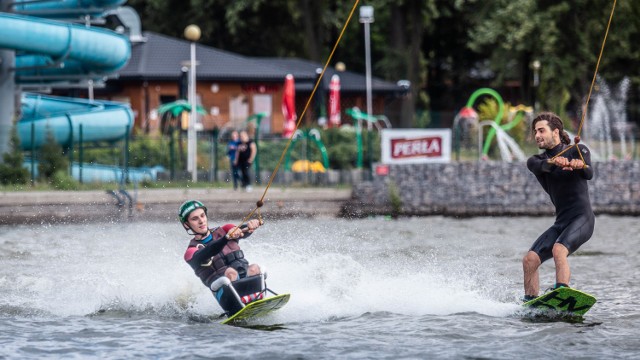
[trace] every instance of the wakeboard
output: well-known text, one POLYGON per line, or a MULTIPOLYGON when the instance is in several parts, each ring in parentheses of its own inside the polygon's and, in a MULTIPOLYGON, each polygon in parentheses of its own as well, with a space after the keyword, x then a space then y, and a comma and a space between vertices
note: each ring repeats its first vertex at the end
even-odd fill
POLYGON ((553 290, 523 304, 524 307, 539 310, 551 310, 561 314, 569 314, 581 316, 587 313, 596 302, 597 301, 595 297, 591 295, 569 287, 562 287, 553 290))
POLYGON ((220 323, 224 324, 243 324, 253 319, 265 316, 281 308, 286 305, 290 298, 290 294, 282 294, 274 296, 254 301, 248 304, 236 313, 220 323))

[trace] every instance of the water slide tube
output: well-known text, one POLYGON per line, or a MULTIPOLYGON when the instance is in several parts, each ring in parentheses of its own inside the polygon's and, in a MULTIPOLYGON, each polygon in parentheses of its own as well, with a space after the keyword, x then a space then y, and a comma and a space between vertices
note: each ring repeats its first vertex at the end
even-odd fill
MULTIPOLYGON (((0 48, 16 49, 16 82, 22 84, 44 84, 63 81, 71 78, 98 79, 123 67, 128 62, 131 52, 129 41, 125 37, 110 31, 98 28, 88 28, 84 26, 27 16, 4 13, 0 13, 0 48)), ((116 140, 124 138, 133 125, 133 115, 128 105, 102 101, 93 101, 26 94, 22 99, 22 117, 18 123, 18 131, 23 149, 30 149, 40 147, 46 137, 46 132, 51 130, 59 144, 66 145, 79 141, 79 126, 83 124, 83 141, 116 140), (35 129, 32 143, 32 123, 35 129)), ((14 5, 15 9, 27 12, 45 6, 59 5, 61 15, 65 12, 64 6, 70 7, 76 5, 88 6, 89 2, 80 0, 48 3, 35 3, 27 5, 14 5)), ((105 1, 94 1, 95 8, 105 1)), ((112 5, 123 1, 106 1, 112 5)))
POLYGON ((12 5, 12 11, 19 14, 43 17, 54 19, 84 18, 84 16, 99 17, 103 15, 107 9, 112 9, 124 4, 127 0, 67 0, 45 1, 21 0, 15 0, 12 5))
POLYGON ((16 58, 16 82, 21 83, 53 81, 67 78, 73 75, 79 75, 86 77, 100 78, 121 68, 127 63, 131 53, 129 41, 123 36, 101 28, 88 28, 84 26, 32 17, 4 13, 0 13, 0 47, 17 50, 18 54, 16 58))
POLYGON ((23 94, 22 101, 22 120, 18 122, 18 134, 21 140, 22 149, 28 150, 42 146, 46 140, 49 131, 60 145, 69 147, 78 142, 113 141, 122 140, 128 133, 133 125, 133 114, 129 106, 121 103, 93 100, 73 99, 35 94, 23 94), (82 124, 82 138, 79 132, 82 124))

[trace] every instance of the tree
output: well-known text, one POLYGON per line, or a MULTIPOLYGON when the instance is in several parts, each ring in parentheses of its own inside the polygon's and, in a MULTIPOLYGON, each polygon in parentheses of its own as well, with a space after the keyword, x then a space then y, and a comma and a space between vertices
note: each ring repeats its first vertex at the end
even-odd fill
MULTIPOLYGON (((473 15, 473 25, 469 30, 469 47, 476 52, 488 54, 492 68, 496 74, 495 83, 502 83, 508 78, 521 80, 523 90, 529 88, 529 80, 532 76, 531 62, 536 58, 541 62, 540 83, 537 94, 543 108, 562 113, 570 103, 577 112, 586 98, 593 75, 612 4, 610 0, 580 0, 566 1, 548 0, 544 1, 532 0, 498 0, 484 3, 473 15)), ((619 2, 599 72, 606 77, 619 77, 623 71, 638 75, 637 60, 639 53, 631 40, 638 37, 638 18, 640 7, 639 2, 619 2), (635 72, 623 64, 635 65, 635 72)), ((466 10, 478 5, 465 3, 466 10)))
POLYGON ((64 156, 62 147, 57 143, 53 134, 49 129, 47 133, 46 139, 40 150, 39 162, 38 167, 40 177, 50 182, 57 171, 64 172, 68 171, 69 164, 68 163, 68 159, 64 156))
POLYGON ((408 108, 409 114, 402 114, 401 127, 411 127, 415 125, 413 114, 416 107, 423 109, 428 108, 430 103, 429 97, 426 91, 428 78, 427 67, 427 60, 422 49, 426 35, 430 33, 433 29, 434 20, 440 16, 435 4, 435 0, 417 1, 378 0, 368 3, 375 8, 375 21, 372 25, 372 61, 375 65, 374 73, 390 81, 409 80, 411 84, 411 94, 405 104, 408 108))
POLYGON ((429 92, 429 107, 434 111, 449 111, 461 108, 467 100, 469 95, 479 87, 487 86, 486 81, 494 74, 485 71, 487 54, 482 52, 476 52, 469 48, 469 34, 473 15, 481 11, 479 3, 474 7, 468 4, 463 7, 460 1, 437 0, 436 6, 439 13, 438 17, 434 19, 432 25, 433 31, 426 33, 421 50, 425 57, 427 63, 428 79, 427 88, 429 92))
MULTIPOLYGON (((390 81, 409 79, 412 85, 411 110, 429 110, 435 103, 438 110, 453 111, 464 105, 468 89, 486 86, 501 88, 508 82, 518 81, 519 89, 508 100, 531 104, 534 90, 539 103, 546 109, 563 113, 567 106, 577 110, 584 101, 591 81, 612 4, 611 0, 497 0, 489 1, 467 0, 370 0, 365 4, 375 6, 375 21, 371 26, 373 74, 390 81), (533 59, 541 62, 539 86, 533 90, 533 59)), ((194 0, 186 3, 176 0, 130 0, 128 4, 140 12, 144 29, 182 38, 185 26, 196 22, 202 29, 201 43, 248 56, 277 57, 297 57, 325 62, 355 2, 334 0, 319 1, 309 0, 194 0)), ((616 11, 600 68, 600 75, 608 80, 619 80, 627 74, 632 80, 632 91, 638 92, 640 47, 635 46, 640 35, 640 1, 618 1, 616 11)), ((357 9, 334 56, 332 65, 339 61, 346 64, 348 70, 363 73, 365 69, 363 32, 357 9)))
POLYGON ((9 152, 3 154, 3 163, 0 163, 0 183, 5 185, 10 184, 26 184, 29 178, 29 174, 28 170, 24 168, 24 159, 23 154, 20 148, 20 142, 15 126, 12 130, 9 147, 9 152))

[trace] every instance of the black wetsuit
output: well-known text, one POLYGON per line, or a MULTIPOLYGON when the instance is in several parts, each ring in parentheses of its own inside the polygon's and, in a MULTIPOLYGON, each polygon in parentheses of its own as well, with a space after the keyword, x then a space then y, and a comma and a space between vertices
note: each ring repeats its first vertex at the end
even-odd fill
MULTIPOLYGON (((590 239, 594 229, 595 219, 589 197, 587 180, 592 179, 594 174, 590 158, 590 152, 586 146, 578 145, 585 163, 589 168, 578 170, 568 171, 546 162, 568 146, 561 144, 551 149, 547 149, 544 153, 530 157, 527 162, 528 169, 534 174, 543 188, 549 195, 556 209, 556 222, 536 240, 530 249, 538 254, 542 263, 552 257, 552 249, 555 242, 560 243, 568 249, 570 254, 574 252, 583 244, 590 239)), ((560 155, 569 159, 581 159, 575 147, 560 155)))
POLYGON ((240 142, 237 148, 237 165, 241 175, 241 184, 242 188, 247 188, 250 184, 250 170, 251 164, 250 160, 252 153, 251 145, 253 141, 249 140, 248 142, 240 142))

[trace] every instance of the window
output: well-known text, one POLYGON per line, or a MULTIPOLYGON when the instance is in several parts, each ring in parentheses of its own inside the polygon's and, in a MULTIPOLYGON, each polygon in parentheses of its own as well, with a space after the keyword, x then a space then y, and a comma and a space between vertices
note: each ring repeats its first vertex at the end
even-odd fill
POLYGON ((260 94, 258 95, 254 95, 252 99, 253 101, 253 114, 264 113, 268 114, 261 119, 260 128, 260 133, 264 134, 271 133, 272 104, 272 95, 264 94, 260 94))

